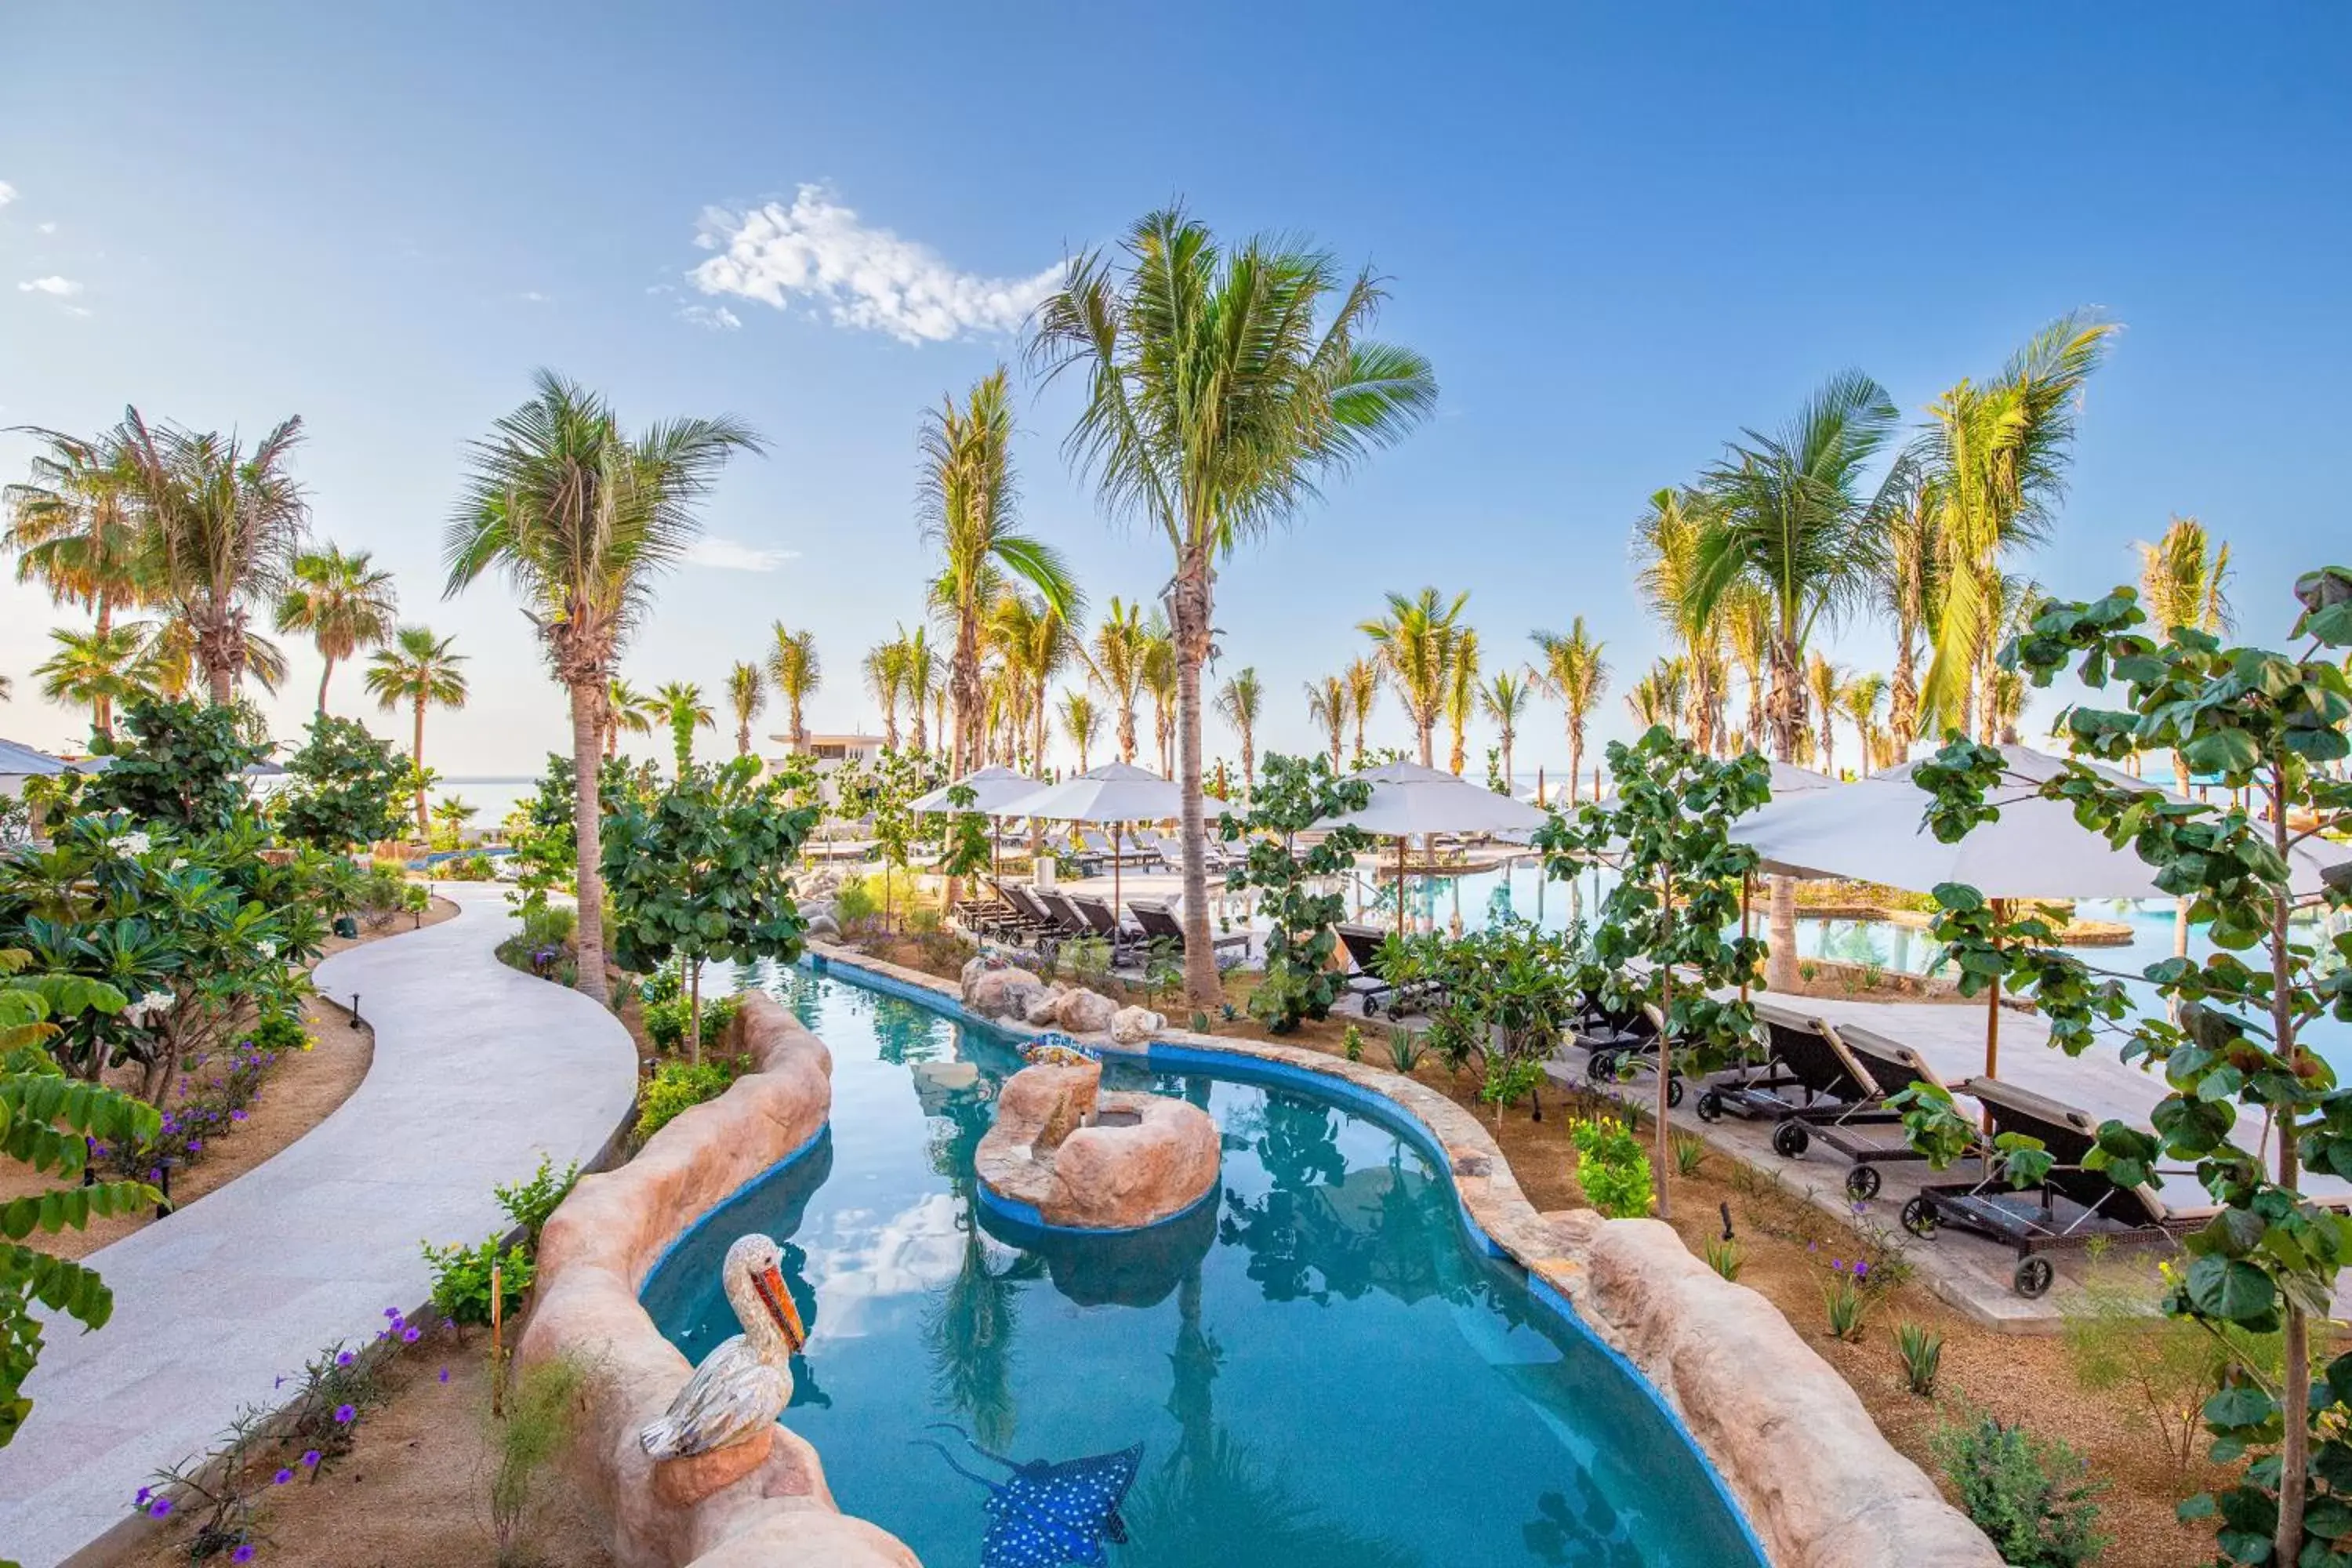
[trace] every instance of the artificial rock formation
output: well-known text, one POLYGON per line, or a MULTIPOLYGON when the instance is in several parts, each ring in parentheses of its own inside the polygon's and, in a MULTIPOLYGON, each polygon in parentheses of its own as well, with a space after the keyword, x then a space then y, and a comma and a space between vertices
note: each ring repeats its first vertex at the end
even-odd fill
POLYGON ((1168 1026, 1164 1015, 1138 1005, 1118 1008, 1109 1023, 1108 1032, 1113 1042, 1120 1046, 1132 1047, 1146 1045, 1168 1026))
MULTIPOLYGON (((831 1061, 825 1047, 772 998, 749 992, 734 1024, 735 1045, 757 1064, 719 1098, 677 1115, 624 1167, 584 1177, 547 1224, 540 1242, 536 1302, 516 1353, 522 1367, 572 1353, 596 1369, 568 1458, 574 1472, 612 1519, 614 1556, 626 1568, 715 1568, 781 1561, 823 1568, 919 1568, 913 1553, 887 1531, 838 1511, 814 1448, 786 1427, 777 1426, 765 1452, 739 1477, 657 1475, 636 1434, 667 1408, 693 1369, 640 1307, 637 1294, 662 1252, 692 1224, 779 1160, 811 1144, 829 1114, 831 1061)), ((706 1457, 729 1469, 754 1456, 706 1457)))
POLYGON ((1055 1227, 1128 1232, 1158 1224, 1193 1208, 1217 1183, 1221 1150, 1215 1123, 1201 1108, 1166 1096, 1101 1091, 1099 1061, 1080 1066, 1033 1065, 1008 1079, 1000 1093, 994 1122, 975 1152, 975 1172, 988 1192, 1055 1227))

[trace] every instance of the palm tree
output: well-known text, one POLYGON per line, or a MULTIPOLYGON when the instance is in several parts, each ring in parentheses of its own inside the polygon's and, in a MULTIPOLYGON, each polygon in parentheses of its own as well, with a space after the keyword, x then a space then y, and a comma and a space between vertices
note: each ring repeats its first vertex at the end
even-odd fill
POLYGON ((616 755, 619 737, 624 731, 640 735, 651 734, 654 720, 663 712, 659 699, 639 692, 625 679, 615 675, 607 681, 604 718, 602 721, 603 754, 607 758, 616 755))
POLYGON ((1684 717, 1688 688, 1687 662, 1679 656, 1656 659, 1652 668, 1627 693, 1625 700, 1628 711, 1643 730, 1661 725, 1677 734, 1684 717))
MULTIPOLYGON (((1807 706, 1803 680, 1806 649, 1813 631, 1863 601, 1881 576, 1884 514, 1901 487, 1895 475, 1874 497, 1862 494, 1863 477, 1895 429, 1897 415, 1883 389, 1867 376, 1851 371, 1835 376, 1775 436, 1748 431, 1702 479, 1707 503, 1691 592, 1694 614, 1706 620, 1743 581, 1763 592, 1768 609, 1766 720, 1775 760, 1793 763, 1807 706)), ((1771 879, 1769 984, 1791 990, 1795 977, 1794 879, 1777 876, 1771 879)))
MULTIPOLYGON (((157 621, 132 623, 143 635, 142 659, 145 679, 159 694, 172 700, 184 700, 197 678, 196 635, 183 613, 171 608, 157 621)), ((275 643, 248 626, 243 633, 243 666, 238 679, 249 679, 273 695, 285 679, 289 671, 284 655, 275 643)))
POLYGON ((1866 672, 1847 681, 1837 693, 1838 708, 1855 727, 1862 753, 1861 772, 1866 774, 1891 764, 1885 754, 1886 732, 1880 728, 1878 715, 1887 698, 1890 682, 1885 675, 1866 672))
POLYGON ((781 620, 772 624, 773 641, 767 657, 766 671, 787 708, 789 741, 796 747, 806 744, 807 733, 803 725, 803 705, 822 686, 822 662, 811 631, 791 632, 781 620))
POLYGON ((905 648, 903 643, 894 640, 876 645, 866 654, 861 666, 868 691, 882 707, 885 746, 896 752, 899 745, 898 709, 906 687, 905 648))
POLYGON ((1937 616, 1946 595, 1948 565, 1932 488, 1923 482, 1919 465, 1906 455, 1898 480, 1897 500, 1886 514, 1885 553, 1879 592, 1881 610, 1894 625, 1895 658, 1889 689, 1890 764, 1900 760, 1921 729, 1918 663, 1923 640, 1931 647, 1937 636, 1937 616))
POLYGON ((0 548, 16 552, 19 582, 40 581, 58 604, 74 603, 92 611, 100 637, 111 631, 115 608, 140 603, 142 511, 137 475, 123 442, 110 435, 91 440, 37 429, 48 450, 34 458, 29 480, 0 489, 0 503, 9 517, 0 548))
POLYGON ((1077 770, 1082 773, 1089 768, 1091 745, 1101 730, 1101 716, 1084 689, 1071 689, 1062 694, 1061 717, 1064 732, 1076 751, 1077 770))
MULTIPOLYGON (((400 627, 389 644, 373 653, 362 683, 384 710, 394 710, 404 701, 412 705, 414 715, 412 762, 415 814, 420 837, 429 840, 430 831, 425 798, 423 751, 426 710, 431 705, 462 709, 468 696, 467 681, 461 668, 467 658, 452 652, 452 638, 436 637, 426 626, 400 627)), ((597 754, 592 744, 585 765, 593 772, 597 754)))
POLYGON ((1481 710, 1497 727, 1505 793, 1513 794, 1517 790, 1513 768, 1516 731, 1530 703, 1533 692, 1523 679, 1507 670, 1496 674, 1478 693, 1481 710))
POLYGON ((33 669, 44 698, 64 705, 90 707, 93 734, 111 742, 113 704, 149 690, 144 666, 144 629, 138 622, 83 632, 52 628, 49 635, 58 651, 33 669))
POLYGON ((1076 641, 1069 622, 1048 602, 1008 590, 992 608, 986 632, 989 646, 1001 656, 1012 685, 1008 694, 1017 738, 1025 741, 1031 766, 1042 770, 1045 764, 1049 686, 1076 653, 1076 641))
POLYGON ((918 753, 929 752, 930 733, 925 714, 938 691, 938 659, 928 640, 926 629, 919 624, 909 633, 901 623, 897 640, 903 650, 905 691, 911 710, 911 746, 918 753))
MULTIPOLYGON (((1571 803, 1578 799, 1588 721, 1608 689, 1611 669, 1603 657, 1604 644, 1591 637, 1581 616, 1577 616, 1566 635, 1539 631, 1531 634, 1541 658, 1532 674, 1538 686, 1563 705, 1570 764, 1568 797, 1571 803)), ((1596 769, 1592 798, 1600 798, 1600 782, 1596 769)))
POLYGON ((1073 580, 1058 551, 1016 530, 1017 491, 1010 452, 1013 419, 1006 368, 1001 365, 973 386, 961 406, 950 397, 925 415, 919 439, 923 468, 919 503, 925 538, 940 549, 940 567, 930 589, 932 605, 956 633, 948 678, 956 726, 950 771, 960 775, 979 765, 982 748, 981 625, 1009 574, 1034 588, 1066 621, 1075 621, 1083 607, 1073 580))
POLYGON ((1342 769, 1347 725, 1350 710, 1349 687, 1342 677, 1330 676, 1318 682, 1309 681, 1305 686, 1311 722, 1323 731, 1328 741, 1330 764, 1335 774, 1342 769))
POLYGON ((693 732, 697 728, 715 729, 715 715, 703 698, 698 684, 688 682, 667 682, 656 688, 654 701, 661 716, 672 732, 676 753, 677 777, 682 779, 692 762, 693 732))
POLYGON ((1364 759, 1367 723, 1376 706, 1381 682, 1381 670, 1376 659, 1360 657, 1349 663, 1341 677, 1346 685, 1349 715, 1352 722, 1352 763, 1360 767, 1364 759))
POLYGON ((1147 618, 1141 683, 1152 700, 1155 743, 1162 776, 1172 776, 1178 687, 1173 635, 1157 608, 1147 618))
POLYGON ((1361 339, 1384 294, 1369 270, 1345 282, 1328 254, 1281 240, 1248 240, 1228 252, 1178 206, 1139 219, 1122 242, 1123 264, 1098 251, 1074 259, 1061 289, 1039 308, 1031 353, 1049 378, 1075 366, 1085 374, 1084 407, 1064 447, 1077 470, 1094 478, 1108 511, 1159 529, 1174 557, 1169 595, 1174 644, 1187 993, 1197 1006, 1223 996, 1213 958, 1203 836, 1202 670, 1212 651, 1216 566, 1242 542, 1290 518, 1317 495, 1316 483, 1406 433, 1433 408, 1437 384, 1421 355, 1361 339))
POLYGON ((1457 637, 1447 673, 1444 707, 1451 737, 1450 771, 1459 778, 1465 763, 1465 735, 1467 725, 1476 705, 1478 689, 1479 653, 1475 629, 1464 628, 1457 637))
POLYGON ((1834 778, 1834 721, 1841 707, 1840 697, 1848 679, 1846 667, 1834 663, 1816 650, 1809 654, 1805 675, 1812 711, 1821 717, 1815 737, 1818 766, 1822 772, 1834 778))
POLYGON ((1457 594, 1448 605, 1434 587, 1424 587, 1415 598, 1390 592, 1388 616, 1360 623, 1359 629, 1372 639, 1383 671, 1403 704, 1415 729, 1422 765, 1433 766, 1433 737, 1449 692, 1460 631, 1455 625, 1469 594, 1457 594))
MULTIPOLYGON (((1727 593, 1718 606, 1717 616, 1730 657, 1738 666, 1744 678, 1747 703, 1743 741, 1746 751, 1761 754, 1766 747, 1766 676, 1770 634, 1770 612, 1769 596, 1754 583, 1740 583, 1727 593)), ((1728 752, 1731 738, 1727 733, 1723 738, 1728 752)))
POLYGON ((1990 674, 1999 649, 1991 603, 2004 560, 2048 537, 2063 493, 2084 384, 2102 361, 2117 326, 2076 311, 2050 323, 2021 348, 1993 381, 1981 387, 1964 380, 1930 407, 1930 421, 1915 446, 1950 565, 1922 700, 1938 725, 1968 727, 1970 689, 1978 693, 1980 733, 1988 740, 1994 734, 1990 674))
POLYGON ((731 668, 729 683, 730 704, 736 721, 736 736, 739 757, 751 752, 752 723, 765 707, 766 690, 761 671, 756 664, 739 662, 731 668))
POLYGON ((1137 747, 1136 702, 1144 684, 1151 640, 1139 604, 1124 604, 1114 596, 1086 655, 1090 675, 1113 703, 1120 761, 1132 763, 1137 747))
POLYGON ((1633 533, 1638 584, 1654 615, 1679 644, 1689 679, 1687 720, 1693 742, 1703 752, 1717 750, 1717 720, 1724 701, 1723 620, 1716 615, 1694 615, 1691 587, 1696 573, 1706 498, 1695 490, 1669 487, 1654 491, 1633 533))
POLYGON ((573 734, 578 914, 575 940, 579 989, 600 1001, 605 996, 598 765, 607 688, 618 654, 650 603, 656 580, 682 556, 703 530, 698 509, 726 462, 738 452, 761 450, 751 427, 730 418, 686 418, 656 424, 632 439, 604 399, 550 373, 541 372, 534 398, 498 422, 489 439, 474 443, 466 494, 444 540, 451 595, 497 566, 510 580, 541 633, 555 675, 569 690, 573 734))
POLYGON ((155 597, 169 603, 193 633, 194 657, 215 705, 228 705, 247 663, 249 606, 280 597, 308 524, 308 500, 286 467, 302 435, 299 416, 283 421, 248 451, 237 438, 168 426, 150 426, 133 407, 121 431, 146 523, 142 534, 142 577, 155 597))
POLYGON ((1236 732, 1240 743, 1244 777, 1244 794, 1255 791, 1255 729, 1263 710, 1263 687, 1254 667, 1244 667, 1221 687, 1214 700, 1218 712, 1236 732))
POLYGON ((310 632, 324 664, 317 699, 317 712, 325 715, 328 687, 335 665, 362 648, 379 646, 390 637, 396 622, 396 595, 390 572, 373 569, 370 552, 348 553, 330 543, 322 550, 298 554, 291 568, 291 582, 277 605, 276 627, 280 632, 310 632))
POLYGON ((2151 624, 2166 633, 2183 628, 2212 634, 2229 631, 2235 622, 2226 594, 2231 572, 2229 544, 2212 542, 2198 519, 2175 515, 2158 542, 2135 545, 2142 559, 2141 592, 2151 624))

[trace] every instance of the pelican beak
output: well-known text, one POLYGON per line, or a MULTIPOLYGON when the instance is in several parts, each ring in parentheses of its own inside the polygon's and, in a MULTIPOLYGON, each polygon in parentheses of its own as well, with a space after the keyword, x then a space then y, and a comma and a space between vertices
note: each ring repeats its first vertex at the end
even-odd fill
POLYGON ((795 1304, 777 1268, 770 1267, 754 1276, 754 1282, 763 1303, 783 1337, 789 1352, 797 1354, 805 1343, 807 1333, 795 1304))

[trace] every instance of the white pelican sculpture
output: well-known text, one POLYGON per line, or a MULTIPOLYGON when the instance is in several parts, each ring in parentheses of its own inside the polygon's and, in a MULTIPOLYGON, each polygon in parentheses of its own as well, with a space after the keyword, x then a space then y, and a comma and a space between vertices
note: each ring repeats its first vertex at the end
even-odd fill
POLYGON ((709 1352, 663 1415, 640 1429, 643 1450, 657 1461, 705 1454, 755 1436, 774 1424, 789 1402, 793 1386, 789 1360, 804 1343, 807 1333, 780 1272, 782 1254, 777 1243, 764 1235, 747 1234, 730 1247, 722 1264, 723 1289, 744 1331, 709 1352))

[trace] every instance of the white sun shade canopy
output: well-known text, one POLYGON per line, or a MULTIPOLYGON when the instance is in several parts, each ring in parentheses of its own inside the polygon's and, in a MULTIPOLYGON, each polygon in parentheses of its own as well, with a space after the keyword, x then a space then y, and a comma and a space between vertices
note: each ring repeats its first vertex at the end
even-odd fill
POLYGON ((1447 773, 1411 763, 1394 763, 1354 774, 1371 785, 1371 798, 1364 809, 1335 818, 1323 826, 1351 826, 1376 835, 1396 837, 1438 833, 1507 833, 1529 831, 1546 822, 1548 814, 1529 805, 1447 773))
POLYGON ((1003 805, 1045 787, 1039 782, 1007 767, 992 764, 919 798, 908 806, 913 813, 949 814, 963 809, 989 816, 1013 815, 1003 811, 1003 805), (975 797, 969 806, 959 807, 950 801, 949 795, 960 785, 972 789, 975 797))
MULTIPOLYGON (((1834 790, 1815 790, 1776 800, 1738 824, 1737 837, 1759 850, 1765 871, 1812 879, 1837 878, 1869 881, 1924 893, 1945 882, 1969 884, 1988 898, 2063 900, 2167 897, 2154 883, 2155 870, 2129 847, 2118 849, 2076 822, 2070 805, 2032 795, 2030 788, 2065 771, 2062 760, 2020 746, 2002 746, 2004 778, 1987 798, 2001 814, 1950 845, 1940 842, 1922 823, 1931 797, 1913 781, 1916 763, 1905 763, 1834 790)), ((2294 889, 2302 896, 2317 892, 2323 868, 2352 857, 2344 847, 2311 838, 2292 857, 2294 889)), ((2152 786, 2099 763, 2091 766, 2113 782, 2153 793, 2152 786)))
POLYGON ((1180 786, 1156 773, 1126 763, 1111 762, 1053 785, 1039 786, 1005 803, 996 814, 1045 820, 1107 824, 1157 821, 1179 816, 1181 809, 1180 786))

